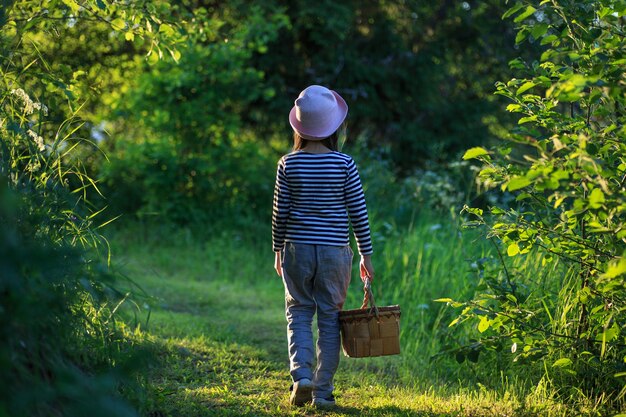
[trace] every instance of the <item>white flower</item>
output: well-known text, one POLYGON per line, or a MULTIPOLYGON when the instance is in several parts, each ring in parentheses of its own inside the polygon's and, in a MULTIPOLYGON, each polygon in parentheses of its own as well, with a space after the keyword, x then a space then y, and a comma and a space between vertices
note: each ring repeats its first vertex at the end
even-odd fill
POLYGON ((23 89, 19 88, 11 90, 11 94, 16 96, 23 102, 24 106, 23 110, 26 115, 30 115, 34 113, 35 110, 41 110, 46 117, 48 113, 48 108, 43 104, 37 102, 33 102, 26 92, 23 89))
POLYGON ((43 138, 41 136, 37 135, 37 133, 29 129, 27 132, 28 134, 33 140, 38 147, 39 151, 43 152, 45 150, 45 146, 43 138))
POLYGON ((47 106, 42 103, 35 103, 38 107, 38 108, 42 110, 43 115, 46 116, 48 115, 48 110, 47 106))

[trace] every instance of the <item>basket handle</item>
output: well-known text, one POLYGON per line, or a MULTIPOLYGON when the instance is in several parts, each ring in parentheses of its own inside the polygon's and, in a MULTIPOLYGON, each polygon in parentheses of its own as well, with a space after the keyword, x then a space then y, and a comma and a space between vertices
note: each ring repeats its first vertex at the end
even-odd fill
POLYGON ((364 297, 361 309, 366 309, 369 303, 371 305, 370 310, 373 311, 377 319, 379 319, 379 312, 374 300, 373 294, 371 288, 371 279, 368 275, 364 281, 364 297))

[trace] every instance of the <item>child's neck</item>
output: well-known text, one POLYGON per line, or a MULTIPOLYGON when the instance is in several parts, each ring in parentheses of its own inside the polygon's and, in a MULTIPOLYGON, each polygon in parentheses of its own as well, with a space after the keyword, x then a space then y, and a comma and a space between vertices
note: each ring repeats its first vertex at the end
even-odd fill
POLYGON ((311 153, 326 153, 331 152, 331 150, 319 142, 309 142, 306 146, 306 147, 302 149, 304 152, 311 153))

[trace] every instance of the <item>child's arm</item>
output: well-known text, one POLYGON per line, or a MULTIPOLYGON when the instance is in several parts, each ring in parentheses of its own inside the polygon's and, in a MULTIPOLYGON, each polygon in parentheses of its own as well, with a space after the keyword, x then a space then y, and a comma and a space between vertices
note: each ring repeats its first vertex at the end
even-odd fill
POLYGON ((358 250, 361 255, 360 270, 362 279, 369 275, 373 280, 374 274, 374 269, 372 265, 370 256, 373 252, 369 226, 368 216, 364 193, 356 165, 353 160, 350 160, 345 188, 346 205, 357 243, 358 250))
POLYGON ((275 253, 275 268, 280 277, 282 275, 280 252, 284 245, 284 241, 286 230, 286 224, 289 214, 290 201, 291 197, 286 176, 284 159, 281 159, 278 164, 275 187, 273 204, 272 225, 272 233, 273 249, 275 253))

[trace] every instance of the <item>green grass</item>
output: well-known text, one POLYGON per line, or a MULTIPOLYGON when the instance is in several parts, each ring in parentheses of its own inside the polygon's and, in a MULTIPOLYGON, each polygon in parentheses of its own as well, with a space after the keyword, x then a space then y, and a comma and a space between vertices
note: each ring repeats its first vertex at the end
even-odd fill
MULTIPOLYGON (((524 378, 516 379, 493 371, 493 379, 482 381, 476 370, 481 364, 458 364, 450 357, 431 362, 430 357, 444 347, 446 338, 452 337, 447 325, 452 314, 446 306, 432 301, 437 297, 467 295, 473 284, 467 279, 468 259, 484 250, 480 245, 458 234, 453 226, 433 227, 425 222, 408 233, 391 232, 378 236, 379 248, 375 260, 378 276, 376 288, 378 304, 399 303, 402 308, 402 355, 365 359, 343 358, 336 379, 336 394, 339 407, 326 413, 309 407, 295 408, 288 405, 289 380, 284 311, 284 292, 281 280, 273 270, 273 255, 268 241, 254 241, 242 235, 227 233, 204 240, 185 232, 144 234, 135 230, 115 233, 111 239, 114 258, 120 269, 152 296, 149 320, 142 327, 140 338, 155 354, 143 378, 146 391, 141 413, 146 416, 453 416, 570 416, 566 406, 548 401, 538 390, 530 391, 524 378)), ((355 268, 346 308, 354 308, 360 301, 361 289, 355 268)))

